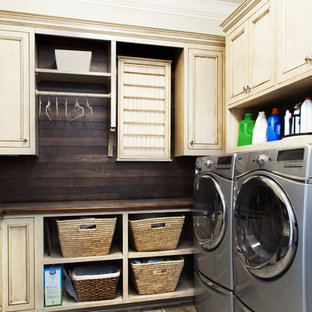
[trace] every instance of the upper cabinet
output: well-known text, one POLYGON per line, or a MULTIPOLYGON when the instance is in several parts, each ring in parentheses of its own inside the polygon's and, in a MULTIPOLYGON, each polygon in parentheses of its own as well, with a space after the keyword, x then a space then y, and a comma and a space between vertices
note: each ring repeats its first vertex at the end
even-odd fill
POLYGON ((176 68, 175 96, 176 102, 175 125, 175 156, 188 155, 204 155, 221 153, 223 150, 223 109, 224 103, 223 99, 224 59, 224 47, 185 48, 179 57, 176 68))
POLYGON ((19 27, 10 27, 0 26, 0 127, 0 155, 25 155, 36 154, 36 133, 34 83, 34 34, 32 29, 19 27))
POLYGON ((278 20, 278 82, 283 82, 289 79, 298 77, 302 74, 308 73, 310 71, 309 75, 311 74, 312 68, 312 20, 310 15, 312 8, 312 2, 308 0, 293 1, 289 0, 277 0, 278 20))
POLYGON ((226 44, 227 49, 226 56, 227 84, 227 104, 231 105, 234 103, 247 98, 274 85, 275 81, 275 49, 274 45, 275 39, 275 28, 273 12, 273 5, 270 1, 260 7, 256 7, 235 27, 227 33, 226 44))

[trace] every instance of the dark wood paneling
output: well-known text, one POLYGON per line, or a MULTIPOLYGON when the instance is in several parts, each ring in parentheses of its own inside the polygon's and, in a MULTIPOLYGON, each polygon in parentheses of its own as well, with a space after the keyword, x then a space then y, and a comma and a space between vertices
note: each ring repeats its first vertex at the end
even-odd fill
MULTIPOLYGON (((57 201, 81 200, 134 199, 180 197, 192 197, 194 157, 173 158, 173 162, 116 162, 116 157, 107 158, 108 112, 108 102, 101 103, 99 99, 89 99, 95 113, 88 121, 75 121, 71 122, 63 120, 49 122, 42 113, 39 123, 39 156, 0 157, 0 194, 1 202, 57 201)), ((114 155, 116 155, 116 137, 114 147, 114 155)), ((44 106, 47 99, 43 98, 44 106)), ((65 117, 60 114, 59 119, 65 117)))

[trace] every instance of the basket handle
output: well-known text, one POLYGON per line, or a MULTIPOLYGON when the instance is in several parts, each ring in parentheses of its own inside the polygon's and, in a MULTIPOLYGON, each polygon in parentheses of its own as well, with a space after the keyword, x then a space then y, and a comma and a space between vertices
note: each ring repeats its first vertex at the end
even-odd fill
POLYGON ((164 223, 157 223, 151 224, 151 227, 152 229, 157 228, 164 228, 166 225, 165 221, 164 223))
POLYGON ((96 230, 97 225, 95 224, 91 225, 81 225, 79 226, 79 230, 96 230))
POLYGON ((157 270, 153 270, 152 273, 154 275, 158 274, 159 275, 165 274, 167 271, 167 269, 155 269, 157 270))

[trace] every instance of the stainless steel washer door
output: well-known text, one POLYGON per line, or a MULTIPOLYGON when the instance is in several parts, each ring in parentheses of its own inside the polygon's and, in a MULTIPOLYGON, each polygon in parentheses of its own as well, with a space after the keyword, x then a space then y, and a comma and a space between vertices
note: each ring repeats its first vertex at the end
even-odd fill
POLYGON ((226 210, 224 196, 220 187, 220 186, 214 178, 208 175, 204 174, 195 181, 194 190, 194 201, 193 222, 195 237, 198 243, 207 250, 212 250, 219 246, 224 236, 226 225, 226 210))
POLYGON ((294 212, 288 198, 279 185, 270 178, 258 175, 248 178, 242 185, 236 199, 234 211, 234 225, 236 250, 247 269, 255 276, 266 279, 274 278, 285 272, 290 265, 295 255, 297 240, 297 224, 294 212))

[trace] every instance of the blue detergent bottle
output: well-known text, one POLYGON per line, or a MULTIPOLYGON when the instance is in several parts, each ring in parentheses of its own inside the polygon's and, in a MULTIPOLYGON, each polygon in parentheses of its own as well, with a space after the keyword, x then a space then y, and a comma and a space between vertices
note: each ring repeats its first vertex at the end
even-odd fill
POLYGON ((279 114, 279 109, 277 108, 273 108, 271 117, 270 115, 268 119, 267 137, 267 141, 271 141, 280 140, 281 136, 281 118, 279 114))

